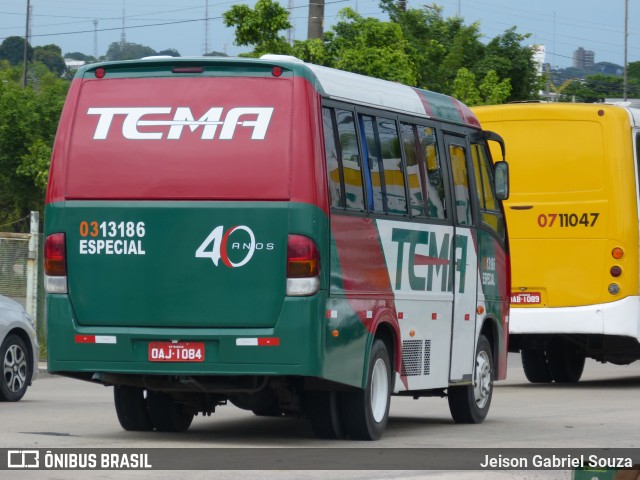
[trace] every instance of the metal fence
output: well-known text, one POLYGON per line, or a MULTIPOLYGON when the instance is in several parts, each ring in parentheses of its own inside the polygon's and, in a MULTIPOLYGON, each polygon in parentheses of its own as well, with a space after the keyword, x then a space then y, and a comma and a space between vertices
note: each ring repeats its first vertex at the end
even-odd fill
POLYGON ((38 267, 39 261, 38 257, 39 247, 39 212, 31 212, 31 233, 18 233, 0 232, 0 294, 11 298, 22 304, 33 318, 37 318, 38 310, 38 267))

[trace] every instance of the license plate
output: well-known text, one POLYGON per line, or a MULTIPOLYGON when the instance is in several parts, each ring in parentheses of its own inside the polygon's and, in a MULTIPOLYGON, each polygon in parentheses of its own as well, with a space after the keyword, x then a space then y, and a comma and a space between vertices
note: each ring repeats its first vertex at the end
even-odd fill
POLYGON ((525 292, 527 293, 519 292, 513 292, 511 298, 511 305, 522 305, 541 304, 541 292, 525 292))
POLYGON ((203 362, 205 358, 205 348, 203 342, 150 342, 148 349, 148 359, 152 362, 203 362))

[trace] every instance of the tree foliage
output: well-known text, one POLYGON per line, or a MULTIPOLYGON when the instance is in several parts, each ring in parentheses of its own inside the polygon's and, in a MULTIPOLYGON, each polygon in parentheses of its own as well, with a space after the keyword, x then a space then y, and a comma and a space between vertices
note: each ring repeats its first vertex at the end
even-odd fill
POLYGON ((384 79, 412 85, 416 83, 417 71, 410 54, 410 45, 406 40, 399 25, 372 18, 364 18, 348 7, 340 12, 338 21, 333 30, 335 34, 331 51, 332 66, 340 69, 384 79))
POLYGON ((33 51, 33 60, 43 63, 52 72, 62 77, 66 70, 66 66, 60 47, 53 44, 35 47, 33 51))
POLYGON ((270 53, 281 54, 290 54, 292 50, 285 37, 278 34, 282 30, 286 30, 292 27, 288 19, 289 11, 273 0, 258 0, 253 9, 245 4, 235 5, 228 11, 223 14, 224 24, 228 27, 235 27, 235 45, 242 46, 254 46, 253 52, 241 55, 249 57, 259 57, 264 54, 270 53))
MULTIPOLYGON (((624 95, 623 77, 600 74, 586 76, 584 80, 575 80, 568 85, 562 90, 561 101, 570 102, 602 102, 606 99, 622 99, 624 95)), ((629 75, 629 79, 627 93, 627 98, 640 98, 640 78, 629 75)))
MULTIPOLYGON (((9 36, 0 45, 0 60, 7 60, 10 65, 18 65, 23 63, 24 59, 24 38, 17 36, 9 36)), ((33 49, 30 44, 27 44, 27 62, 31 61, 33 57, 33 49)))
POLYGON ((399 8, 395 0, 380 0, 380 6, 390 16, 388 21, 362 16, 348 7, 340 11, 337 23, 319 39, 296 41, 290 46, 279 33, 290 27, 287 10, 270 0, 259 0, 253 10, 246 5, 234 5, 224 16, 226 25, 236 27, 236 45, 251 46, 255 49, 245 56, 258 57, 266 53, 292 54, 305 61, 394 81, 452 95, 461 94, 469 104, 537 99, 541 81, 533 57, 534 51, 524 43, 528 36, 516 32, 515 27, 492 39, 486 45, 481 42, 480 24, 465 25, 462 17, 443 18, 441 6, 433 5, 407 9, 399 8))
POLYGON ((156 51, 150 47, 134 43, 130 43, 112 42, 107 51, 106 56, 107 60, 127 60, 143 58, 144 57, 157 55, 156 51))
POLYGON ((64 58, 74 60, 83 61, 87 63, 93 63, 97 61, 97 59, 93 56, 85 54, 81 52, 69 52, 64 55, 64 58))
MULTIPOLYGON (((21 83, 22 72, 20 67, 12 67, 5 61, 0 63, 0 224, 5 225, 27 216, 31 210, 42 211, 52 146, 60 114, 68 86, 68 82, 51 72, 42 64, 36 64, 30 67, 30 80, 27 88, 22 88, 21 83)), ((3 230, 12 228, 4 225, 3 230)))

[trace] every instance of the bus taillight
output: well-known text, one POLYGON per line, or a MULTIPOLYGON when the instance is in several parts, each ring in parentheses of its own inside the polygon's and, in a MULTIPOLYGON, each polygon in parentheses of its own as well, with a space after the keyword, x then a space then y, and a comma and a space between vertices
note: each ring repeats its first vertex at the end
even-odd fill
POLYGON ((47 293, 67 293, 67 282, 65 233, 56 233, 48 236, 45 241, 44 250, 45 286, 47 293))
POLYGON ((320 282, 320 262, 318 248, 313 240, 305 236, 292 234, 288 236, 287 253, 287 295, 294 296, 299 296, 312 295, 318 291, 320 282))
POLYGON ((622 248, 618 247, 615 247, 612 251, 611 253, 613 258, 616 259, 620 259, 624 256, 624 252, 622 248))

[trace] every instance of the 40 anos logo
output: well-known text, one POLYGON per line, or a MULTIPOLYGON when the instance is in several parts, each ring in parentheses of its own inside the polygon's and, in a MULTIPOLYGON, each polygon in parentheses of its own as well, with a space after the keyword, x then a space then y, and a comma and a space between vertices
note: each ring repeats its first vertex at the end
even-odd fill
POLYGON ((265 250, 269 251, 274 250, 274 243, 268 243, 256 242, 255 233, 247 226, 242 225, 238 226, 234 226, 225 231, 223 226, 218 226, 212 230, 208 236, 196 251, 195 258, 207 258, 211 260, 216 267, 221 259, 224 265, 230 268, 235 268, 244 266, 251 260, 255 252, 261 250, 265 250))

